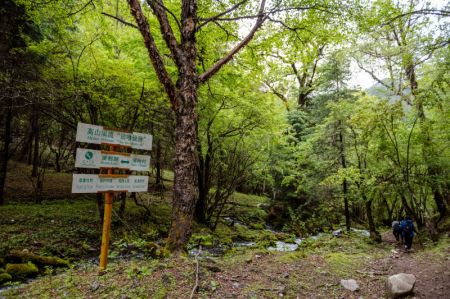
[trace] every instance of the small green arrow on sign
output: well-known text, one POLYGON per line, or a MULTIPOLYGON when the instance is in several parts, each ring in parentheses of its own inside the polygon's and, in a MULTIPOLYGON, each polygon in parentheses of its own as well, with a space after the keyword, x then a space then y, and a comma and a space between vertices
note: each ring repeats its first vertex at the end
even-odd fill
POLYGON ((127 160, 121 160, 121 163, 125 164, 129 164, 129 161, 127 160))

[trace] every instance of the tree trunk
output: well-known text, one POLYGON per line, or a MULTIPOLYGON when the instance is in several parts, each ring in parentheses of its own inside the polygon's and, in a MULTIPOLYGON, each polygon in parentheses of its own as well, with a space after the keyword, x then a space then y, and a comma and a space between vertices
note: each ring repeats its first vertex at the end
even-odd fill
POLYGON ((168 248, 172 251, 180 251, 189 240, 191 233, 191 226, 195 204, 196 191, 195 188, 195 147, 196 135, 195 124, 197 120, 195 109, 197 98, 197 93, 196 89, 192 89, 186 92, 184 102, 180 108, 181 115, 176 115, 176 150, 174 170, 175 177, 174 182, 172 217, 172 223, 167 242, 168 248))
POLYGON ((55 155, 55 169, 57 173, 60 173, 61 171, 60 156, 59 152, 58 154, 57 152, 55 155))
POLYGON ((101 225, 103 223, 104 211, 104 206, 103 193, 97 193, 96 195, 97 203, 97 207, 99 215, 99 220, 101 225))
POLYGON ((32 176, 33 177, 37 177, 38 175, 38 170, 40 161, 39 156, 40 131, 39 124, 39 117, 37 104, 33 105, 33 123, 32 128, 34 135, 33 161, 32 176))
POLYGON ((33 140, 33 133, 32 128, 33 116, 29 121, 29 126, 26 131, 26 136, 25 136, 23 145, 19 155, 19 161, 27 162, 28 165, 31 165, 31 151, 33 140))
POLYGON ((370 234, 370 238, 376 242, 381 242, 381 237, 380 233, 376 230, 376 227, 372 213, 372 204, 373 200, 371 198, 369 201, 365 195, 363 195, 363 198, 365 202, 367 216, 369 227, 370 234))
MULTIPOLYGON (((195 64, 196 60, 195 33, 193 32, 189 37, 191 42, 185 41, 186 53, 186 59, 179 73, 178 91, 178 101, 179 107, 174 107, 176 115, 175 140, 174 186, 173 195, 172 222, 167 242, 167 247, 172 251, 181 251, 191 236, 191 228, 196 199, 195 176, 196 166, 197 116, 196 110, 197 104, 197 79, 195 64)), ((182 36, 186 38, 186 33, 182 36)))
POLYGON ((195 218, 198 223, 207 224, 207 204, 209 191, 211 187, 210 183, 212 178, 210 176, 211 172, 211 168, 212 146, 210 136, 208 131, 208 136, 207 151, 205 157, 203 157, 201 144, 199 139, 197 142, 198 150, 197 148, 198 160, 197 174, 198 190, 198 199, 196 204, 195 213, 195 218))
POLYGON ((447 208, 445 203, 445 199, 443 193, 440 189, 439 187, 439 183, 435 181, 437 181, 439 176, 441 175, 439 170, 436 166, 430 165, 427 163, 428 170, 428 174, 431 178, 430 177, 431 183, 431 188, 436 206, 438 210, 439 214, 439 218, 437 222, 438 222, 444 218, 447 214, 447 208))
MULTIPOLYGON (((346 229, 349 233, 350 229, 350 216, 348 198, 348 191, 347 180, 344 178, 342 185, 344 198, 344 211, 346 222, 346 229)), ((341 162, 341 167, 346 170, 346 160, 344 148, 344 142, 343 138, 341 122, 339 120, 339 147, 341 162)))
POLYGON ((60 160, 63 155, 65 151, 65 149, 63 150, 64 143, 65 137, 67 134, 67 132, 64 126, 62 126, 59 136, 58 148, 57 149, 55 152, 55 164, 56 172, 61 172, 61 164, 60 160))
POLYGON ((4 145, 2 151, 0 155, 0 206, 4 204, 4 188, 6 180, 7 174, 7 166, 9 158, 9 150, 11 139, 11 134, 12 112, 12 102, 10 99, 8 107, 5 107, 6 113, 5 117, 4 130, 4 145))
POLYGON ((204 158, 202 152, 200 141, 198 139, 197 144, 197 153, 198 157, 197 176, 198 198, 196 203, 194 217, 197 222, 204 224, 206 221, 206 217, 205 213, 206 207, 205 181, 205 163, 204 158))
POLYGON ((155 164, 156 170, 156 179, 155 183, 158 191, 164 190, 164 186, 163 182, 162 171, 161 161, 162 157, 162 150, 161 141, 158 139, 157 138, 156 145, 156 155, 155 160, 156 160, 155 164))
POLYGON ((121 192, 119 196, 120 196, 120 205, 118 215, 121 218, 123 218, 125 213, 126 206, 126 202, 127 196, 126 192, 121 192))

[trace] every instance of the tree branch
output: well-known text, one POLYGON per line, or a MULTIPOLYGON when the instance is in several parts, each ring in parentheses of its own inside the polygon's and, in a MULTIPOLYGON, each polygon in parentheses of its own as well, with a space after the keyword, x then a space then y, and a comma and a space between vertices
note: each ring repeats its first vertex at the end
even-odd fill
POLYGON ((178 19, 173 12, 166 7, 162 2, 162 0, 160 1, 156 0, 156 3, 160 6, 171 15, 176 23, 178 28, 179 28, 179 29, 181 33, 181 25, 178 19))
POLYGON ((196 269, 195 276, 195 283, 193 288, 191 292, 190 299, 193 299, 195 293, 198 289, 199 285, 199 264, 198 257, 201 253, 202 250, 201 245, 200 245, 198 253, 195 256, 196 269))
POLYGON ((390 86, 388 85, 375 75, 374 71, 368 69, 364 67, 360 61, 356 59, 356 61, 358 65, 358 67, 367 73, 376 81, 387 89, 392 91, 390 86))
POLYGON ((271 91, 274 94, 283 102, 285 106, 287 111, 289 112, 290 110, 289 104, 288 100, 285 95, 284 95, 280 92, 275 89, 268 81, 264 81, 264 83, 271 91))
POLYGON ((95 5, 92 0, 89 0, 88 2, 84 4, 81 8, 73 12, 68 13, 67 16, 70 17, 74 15, 79 13, 89 6, 91 4, 95 9, 95 5))
POLYGON ((135 25, 120 18, 113 15, 107 14, 109 13, 102 12, 101 14, 114 19, 118 21, 123 24, 136 29, 139 29, 138 26, 135 25))
POLYGON ((381 25, 382 26, 390 25, 392 23, 396 20, 403 17, 417 14, 422 15, 434 15, 446 17, 450 17, 450 11, 445 10, 431 9, 423 9, 421 10, 413 11, 401 14, 394 17, 389 20, 381 25))
POLYGON ((165 7, 162 2, 162 0, 157 1, 155 0, 147 0, 148 5, 149 5, 159 21, 161 34, 167 45, 177 66, 180 68, 182 63, 181 60, 183 55, 180 48, 173 31, 171 27, 167 16, 165 7))
POLYGON ((220 17, 225 15, 235 10, 245 3, 249 1, 247 0, 242 0, 242 1, 236 4, 230 8, 223 12, 218 14, 215 16, 208 18, 202 19, 204 18, 200 18, 200 20, 205 21, 198 26, 197 27, 197 31, 202 27, 209 23, 209 22, 213 21, 213 22, 217 21, 220 17))
POLYGON ((262 25, 267 18, 267 16, 264 12, 265 4, 266 0, 262 0, 261 3, 258 14, 258 18, 255 24, 247 36, 237 45, 224 57, 215 63, 210 69, 199 76, 199 81, 202 83, 206 81, 215 74, 227 63, 231 60, 236 53, 237 53, 250 42, 253 38, 256 32, 262 25))
POLYGON ((142 11, 139 0, 128 0, 128 5, 129 3, 131 13, 135 19, 139 29, 144 39, 144 43, 148 51, 149 56, 157 76, 159 80, 163 86, 171 102, 173 107, 177 107, 176 96, 176 90, 171 78, 166 69, 163 61, 150 30, 148 22, 142 11))

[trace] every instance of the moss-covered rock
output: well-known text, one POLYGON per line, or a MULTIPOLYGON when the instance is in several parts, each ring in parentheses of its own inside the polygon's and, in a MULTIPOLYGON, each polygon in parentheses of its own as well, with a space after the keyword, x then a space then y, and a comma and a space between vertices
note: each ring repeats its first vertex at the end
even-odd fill
POLYGON ((6 273, 0 273, 0 285, 1 285, 7 282, 12 281, 12 276, 10 274, 6 273))
POLYGON ((191 244, 194 246, 196 246, 200 245, 206 247, 213 247, 214 245, 214 238, 212 235, 208 234, 207 235, 201 234, 203 235, 197 234, 193 234, 189 242, 191 244))
POLYGON ((262 223, 252 223, 248 226, 251 228, 257 230, 263 230, 264 228, 264 224, 262 223))
POLYGON ((27 278, 31 278, 37 276, 39 272, 37 266, 30 262, 29 262, 25 264, 7 264, 6 267, 6 272, 11 275, 14 280, 23 280, 27 278))
POLYGON ((169 256, 170 255, 170 251, 164 247, 161 246, 153 242, 149 242, 146 247, 146 250, 147 254, 153 258, 164 258, 169 256))
POLYGON ((56 257, 52 257, 42 256, 27 252, 23 251, 19 252, 20 251, 13 251, 6 256, 7 260, 13 263, 24 263, 31 262, 41 268, 48 266, 55 267, 69 267, 69 262, 63 259, 56 257))
POLYGON ((158 248, 160 249, 156 251, 156 256, 159 258, 166 258, 170 256, 170 250, 165 247, 160 247, 162 248, 158 248))

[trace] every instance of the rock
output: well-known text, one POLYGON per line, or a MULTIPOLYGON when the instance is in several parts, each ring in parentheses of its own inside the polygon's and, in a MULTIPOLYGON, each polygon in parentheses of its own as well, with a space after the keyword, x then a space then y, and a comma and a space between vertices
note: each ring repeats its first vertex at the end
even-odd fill
POLYGON ((280 297, 284 297, 286 294, 286 286, 281 286, 278 292, 278 296, 280 297))
POLYGON ((91 283, 90 288, 91 291, 94 292, 99 289, 100 285, 99 282, 95 280, 95 281, 91 283))
POLYGON ((341 280, 340 283, 344 288, 353 292, 359 290, 359 286, 357 282, 353 279, 348 279, 350 280, 341 280))
POLYGON ((334 236, 337 237, 342 237, 342 229, 339 229, 332 232, 333 237, 334 236))
POLYGON ((240 286, 241 285, 237 282, 233 282, 232 285, 233 288, 239 288, 240 286))
POLYGON ((12 276, 8 273, 3 273, 5 272, 1 273, 0 274, 0 285, 2 285, 4 283, 12 280, 12 276))
POLYGON ((416 277, 412 274, 398 273, 400 274, 393 275, 388 278, 386 285, 387 292, 394 298, 406 295, 412 292, 414 288, 416 280, 416 277))
POLYGON ((11 275, 14 280, 24 280, 28 278, 36 277, 39 272, 38 268, 33 263, 29 262, 26 264, 7 264, 6 267, 6 272, 11 275))

